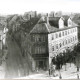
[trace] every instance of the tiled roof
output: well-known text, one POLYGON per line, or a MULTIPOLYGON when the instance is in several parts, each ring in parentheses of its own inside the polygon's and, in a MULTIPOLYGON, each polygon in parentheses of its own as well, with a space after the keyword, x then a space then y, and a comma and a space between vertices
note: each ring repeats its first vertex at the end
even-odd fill
MULTIPOLYGON (((30 32, 31 33, 48 33, 53 32, 59 29, 55 27, 48 24, 45 17, 42 17, 34 27, 30 32)), ((57 18, 55 21, 60 19, 61 18, 57 18)))
MULTIPOLYGON (((49 18, 49 25, 48 22, 47 23, 46 18, 41 18, 38 22, 33 28, 30 32, 31 33, 50 33, 63 30, 70 28, 73 28, 71 27, 64 26, 64 28, 60 29, 58 27, 58 22, 60 18, 61 17, 56 17, 54 18, 49 18)), ((76 25, 72 26, 75 27, 75 26, 76 25)))
POLYGON ((33 29, 32 29, 30 33, 49 33, 49 31, 48 27, 46 23, 38 23, 38 25, 37 23, 33 29))

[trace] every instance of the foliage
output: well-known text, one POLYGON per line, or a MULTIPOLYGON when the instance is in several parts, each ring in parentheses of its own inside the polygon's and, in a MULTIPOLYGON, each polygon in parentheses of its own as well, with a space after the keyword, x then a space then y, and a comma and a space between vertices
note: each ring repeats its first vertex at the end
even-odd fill
POLYGON ((79 43, 76 47, 75 45, 73 51, 69 50, 71 49, 66 49, 66 52, 61 53, 52 59, 52 62, 55 66, 56 64, 56 69, 61 69, 63 64, 64 66, 66 63, 70 63, 73 62, 74 63, 76 58, 78 55, 80 51, 79 47, 80 49, 79 43))

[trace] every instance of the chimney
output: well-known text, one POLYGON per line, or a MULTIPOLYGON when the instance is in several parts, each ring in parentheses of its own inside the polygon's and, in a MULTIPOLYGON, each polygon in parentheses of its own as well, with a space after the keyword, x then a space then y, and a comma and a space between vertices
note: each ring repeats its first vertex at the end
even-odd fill
POLYGON ((49 26, 49 16, 47 12, 46 22, 49 26))
POLYGON ((37 17, 37 11, 35 11, 35 17, 37 17))
POLYGON ((47 12, 47 16, 48 18, 48 14, 47 12))
POLYGON ((30 15, 30 21, 31 19, 31 13, 30 15))
POLYGON ((54 14, 53 12, 53 16, 54 18, 54 14))

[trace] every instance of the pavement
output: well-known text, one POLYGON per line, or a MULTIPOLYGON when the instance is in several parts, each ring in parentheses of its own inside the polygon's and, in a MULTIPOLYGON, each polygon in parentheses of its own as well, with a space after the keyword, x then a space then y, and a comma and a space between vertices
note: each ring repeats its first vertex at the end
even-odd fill
POLYGON ((60 79, 60 75, 61 73, 61 78, 64 79, 78 79, 80 75, 80 70, 78 73, 77 70, 76 66, 72 63, 70 67, 70 63, 67 63, 66 70, 65 72, 65 64, 60 71, 59 73, 59 71, 55 71, 56 76, 54 77, 53 75, 49 76, 48 71, 42 71, 38 73, 27 76, 23 77, 15 78, 16 79, 60 79), (78 75, 79 75, 79 76, 78 77, 78 75))

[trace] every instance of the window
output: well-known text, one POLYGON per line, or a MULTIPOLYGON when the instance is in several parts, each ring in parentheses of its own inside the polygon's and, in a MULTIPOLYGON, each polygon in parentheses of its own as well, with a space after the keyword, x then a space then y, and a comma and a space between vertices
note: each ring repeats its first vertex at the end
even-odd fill
POLYGON ((75 36, 75 40, 77 40, 77 36, 75 36))
POLYGON ((52 51, 54 51, 54 46, 52 46, 52 51))
POLYGON ((72 42, 72 38, 70 38, 70 42, 72 42))
POLYGON ((58 34, 57 33, 55 34, 56 38, 58 38, 58 34))
POLYGON ((42 36, 42 41, 46 42, 45 41, 45 36, 42 36))
POLYGON ((70 39, 68 39, 68 43, 70 43, 70 39))
POLYGON ((34 35, 31 37, 33 42, 34 40, 35 42, 35 36, 34 35))
POLYGON ((64 40, 63 42, 63 47, 64 45, 64 40))
POLYGON ((35 42, 39 41, 39 40, 38 36, 35 36, 35 42))
POLYGON ((67 31, 65 31, 65 35, 67 35, 67 31))
POLYGON ((47 52, 46 51, 46 50, 43 46, 41 49, 42 54, 43 53, 47 52))
POLYGON ((73 31, 74 33, 74 28, 73 31))
POLYGON ((69 33, 70 35, 71 31, 69 28, 69 33))
POLYGON ((41 41, 41 38, 37 39, 40 41, 41 41))
POLYGON ((61 47, 62 46, 60 42, 59 46, 61 47))
POLYGON ((73 41, 72 37, 71 39, 71 43, 73 41))
POLYGON ((38 54, 38 49, 39 48, 35 47, 35 54, 38 54))
POLYGON ((68 29, 68 33, 69 35, 69 31, 68 29))
POLYGON ((74 38, 73 36, 73 40, 74 42, 74 38))
POLYGON ((61 31, 59 34, 59 37, 61 37, 61 31))
POLYGON ((56 46, 56 49, 58 49, 58 43, 56 46))
POLYGON ((64 37, 64 32, 62 32, 62 33, 64 37))
POLYGON ((71 28, 71 32, 72 34, 72 30, 71 28))
POLYGON ((66 39, 66 43, 67 45, 67 41, 66 39))
POLYGON ((54 35, 52 35, 52 40, 54 40, 54 35))
POLYGON ((71 21, 69 21, 69 25, 71 25, 71 21))

